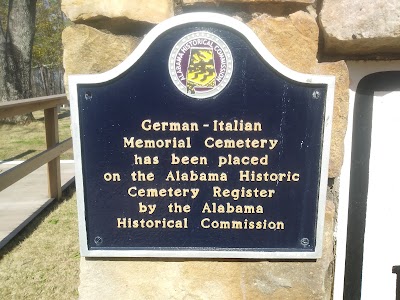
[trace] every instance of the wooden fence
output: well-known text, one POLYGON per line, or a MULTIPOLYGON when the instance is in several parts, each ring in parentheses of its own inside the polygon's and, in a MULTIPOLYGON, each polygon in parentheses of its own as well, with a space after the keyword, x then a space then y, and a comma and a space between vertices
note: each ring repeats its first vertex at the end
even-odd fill
POLYGON ((56 95, 20 100, 12 101, 0 104, 0 119, 7 118, 28 113, 39 110, 44 110, 45 128, 46 142, 47 148, 46 150, 5 172, 0 174, 0 192, 46 163, 48 164, 48 192, 50 198, 59 199, 61 196, 61 183, 60 160, 60 155, 72 147, 72 138, 59 142, 58 117, 57 113, 59 104, 60 105, 69 103, 65 94, 56 95))

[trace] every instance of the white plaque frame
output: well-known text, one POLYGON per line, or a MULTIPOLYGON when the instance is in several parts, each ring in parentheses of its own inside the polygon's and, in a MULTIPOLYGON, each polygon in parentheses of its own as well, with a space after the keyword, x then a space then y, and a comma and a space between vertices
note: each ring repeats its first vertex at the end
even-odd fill
POLYGON ((114 68, 101 74, 81 75, 72 75, 68 76, 69 84, 74 155, 75 163, 75 175, 78 210, 80 250, 82 256, 89 257, 157 257, 180 258, 230 258, 253 259, 316 259, 322 256, 322 247, 328 172, 331 133, 334 95, 335 77, 326 75, 315 75, 299 73, 288 68, 282 64, 269 52, 251 29, 241 22, 233 18, 224 15, 213 13, 190 13, 173 17, 159 24, 152 29, 134 51, 120 64, 114 68), (89 250, 87 239, 83 185, 79 114, 77 88, 77 84, 92 84, 106 82, 113 79, 132 67, 135 63, 161 34, 174 27, 195 22, 209 23, 225 26, 237 31, 256 49, 261 57, 272 67, 287 78, 300 83, 317 84, 327 84, 326 107, 324 125, 324 135, 322 147, 318 208, 315 251, 311 252, 281 251, 267 252, 261 251, 222 250, 101 250, 89 250))

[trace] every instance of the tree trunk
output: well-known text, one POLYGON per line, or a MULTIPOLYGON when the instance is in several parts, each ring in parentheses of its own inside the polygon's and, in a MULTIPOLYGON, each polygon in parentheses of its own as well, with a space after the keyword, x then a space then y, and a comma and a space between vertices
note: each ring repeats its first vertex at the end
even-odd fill
MULTIPOLYGON (((9 0, 9 6, 6 32, 0 27, 0 101, 8 101, 29 98, 31 97, 31 69, 32 49, 35 30, 36 0, 9 0)), ((19 117, 13 118, 13 122, 26 122, 33 119, 32 114, 19 117)))

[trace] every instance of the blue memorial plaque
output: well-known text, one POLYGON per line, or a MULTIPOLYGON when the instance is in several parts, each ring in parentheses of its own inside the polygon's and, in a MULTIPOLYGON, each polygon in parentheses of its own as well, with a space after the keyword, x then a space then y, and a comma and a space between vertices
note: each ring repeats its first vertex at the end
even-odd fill
POLYGON ((197 13, 175 17, 155 27, 132 54, 120 65, 105 74, 70 76, 70 85, 80 229, 81 251, 83 256, 142 257, 306 258, 318 258, 321 254, 334 81, 334 77, 299 74, 284 67, 268 52, 250 29, 234 19, 217 14, 197 13))

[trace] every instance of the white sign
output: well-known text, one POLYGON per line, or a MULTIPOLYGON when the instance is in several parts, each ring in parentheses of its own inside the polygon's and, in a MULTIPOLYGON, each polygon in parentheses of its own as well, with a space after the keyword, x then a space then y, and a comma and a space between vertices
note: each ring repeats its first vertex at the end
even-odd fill
POLYGON ((400 109, 400 90, 391 92, 376 92, 374 96, 373 107, 370 160, 369 169, 369 181, 364 248, 364 258, 362 276, 362 299, 395 299, 396 277, 391 270, 394 265, 400 265, 400 200, 398 194, 398 171, 400 167, 400 158, 399 154, 400 144, 399 136, 400 120, 398 113, 400 109))

